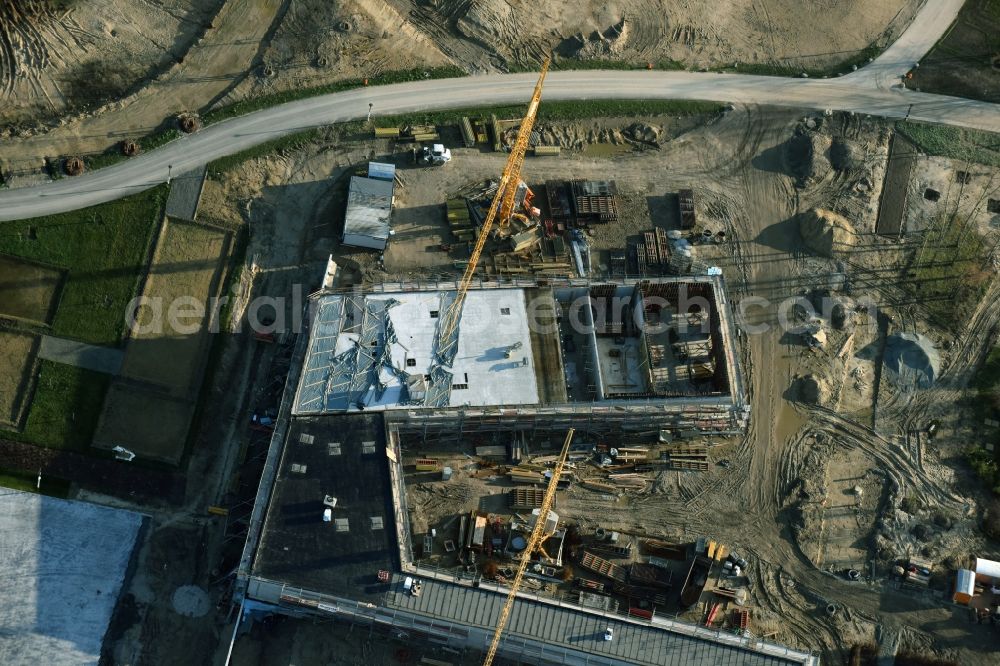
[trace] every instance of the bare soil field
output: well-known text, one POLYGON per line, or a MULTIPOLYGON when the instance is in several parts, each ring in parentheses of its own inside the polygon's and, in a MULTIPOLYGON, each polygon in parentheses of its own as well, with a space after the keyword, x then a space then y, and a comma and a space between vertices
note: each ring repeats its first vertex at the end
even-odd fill
POLYGON ((920 3, 906 0, 836 2, 783 0, 726 2, 659 0, 653 2, 629 0, 614 3, 586 2, 575 5, 573 12, 565 11, 565 4, 556 1, 492 0, 470 4, 456 0, 426 3, 401 0, 387 1, 454 60, 476 69, 531 66, 552 49, 561 56, 586 60, 607 60, 635 64, 675 62, 695 69, 755 63, 820 69, 847 60, 872 44, 887 45, 907 24, 920 3))
MULTIPOLYGON (((284 4, 278 0, 229 0, 207 4, 183 2, 195 15, 183 25, 194 33, 175 32, 161 39, 177 44, 166 65, 112 94, 103 95, 90 106, 96 108, 57 122, 49 115, 32 115, 31 122, 7 127, 0 136, 17 136, 20 141, 0 143, 0 161, 10 173, 32 172, 40 168, 43 156, 91 155, 103 152, 126 138, 142 137, 156 130, 176 127, 176 113, 199 111, 224 95, 244 78, 254 66, 261 48, 284 4), (48 130, 40 134, 44 124, 48 130)), ((145 10, 133 6, 138 0, 102 0, 122 6, 140 24, 145 10)), ((99 67, 114 69, 120 65, 113 50, 99 60, 99 67)), ((110 76, 98 70, 92 77, 106 83, 110 76)), ((160 42, 157 53, 171 48, 160 42)))
POLYGON ((217 228, 167 219, 162 227, 143 292, 146 302, 139 307, 126 349, 121 373, 109 390, 94 439, 95 446, 108 449, 121 445, 144 457, 177 463, 183 454, 203 375, 212 337, 210 327, 215 315, 211 301, 221 287, 232 243, 231 233, 217 228), (172 321, 170 314, 175 308, 182 315, 172 321))
POLYGON ((19 332, 0 330, 0 425, 13 427, 19 425, 27 393, 27 388, 30 382, 39 340, 38 336, 19 332))
POLYGON ((11 257, 0 255, 0 290, 5 297, 0 308, 0 315, 12 317, 40 324, 50 324, 53 316, 56 298, 63 276, 59 270, 11 257))
POLYGON ((473 3, 450 0, 428 3, 405 0, 350 1, 336 4, 314 0, 285 3, 275 0, 219 0, 209 3, 172 0, 149 11, 139 0, 101 0, 95 3, 75 3, 66 11, 39 10, 31 17, 0 12, 0 22, 22 47, 8 52, 6 77, 16 83, 5 95, 18 103, 4 106, 19 129, 5 132, 21 141, 0 143, 0 161, 8 171, 26 176, 40 170, 44 156, 96 155, 122 140, 173 126, 175 113, 197 112, 259 96, 415 68, 451 65, 472 72, 533 68, 550 49, 566 59, 615 66, 663 66, 699 69, 740 65, 760 71, 786 74, 800 68, 818 71, 846 61, 864 59, 893 40, 907 25, 920 4, 918 0, 852 0, 846 1, 744 0, 734 3, 627 0, 615 4, 587 3, 568 13, 562 3, 495 0, 473 3), (82 99, 87 112, 57 124, 52 121, 70 110, 71 99, 82 99))
POLYGON ((176 62, 199 37, 222 1, 171 0, 149 3, 126 0, 95 0, 84 2, 40 0, 5 0, 0 8, 0 123, 31 123, 43 118, 92 107, 122 96, 176 62))

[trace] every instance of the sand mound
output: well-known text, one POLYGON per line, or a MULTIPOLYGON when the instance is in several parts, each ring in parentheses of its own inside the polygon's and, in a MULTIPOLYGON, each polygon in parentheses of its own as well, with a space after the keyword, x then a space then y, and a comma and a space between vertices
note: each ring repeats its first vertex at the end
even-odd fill
POLYGON ((831 142, 829 150, 829 160, 832 168, 838 171, 849 171, 857 168, 861 162, 860 156, 861 152, 858 146, 854 143, 848 140, 840 138, 836 138, 831 142))
POLYGON ((896 385, 902 388, 929 388, 937 377, 940 365, 939 355, 932 343, 927 337, 920 334, 901 333, 887 337, 884 358, 884 363, 888 377, 892 379, 896 385))
POLYGON ((815 208, 800 216, 799 229, 802 238, 806 246, 814 252, 823 256, 832 257, 834 253, 849 250, 855 243, 856 233, 851 223, 844 217, 830 211, 815 208))
POLYGON ((813 132, 801 131, 791 137, 784 145, 783 158, 787 172, 796 178, 798 186, 802 187, 813 181, 820 180, 830 173, 831 169, 830 161, 827 156, 831 143, 829 136, 813 132))
POLYGON ((513 7, 504 0, 486 0, 482 2, 471 3, 466 14, 457 20, 456 26, 460 34, 468 38, 479 42, 485 46, 496 44, 498 40, 508 41, 516 35, 517 20, 513 7))
POLYGON ((806 375, 795 380, 792 387, 792 398, 803 403, 817 405, 823 405, 830 397, 830 389, 825 381, 813 375, 806 375))

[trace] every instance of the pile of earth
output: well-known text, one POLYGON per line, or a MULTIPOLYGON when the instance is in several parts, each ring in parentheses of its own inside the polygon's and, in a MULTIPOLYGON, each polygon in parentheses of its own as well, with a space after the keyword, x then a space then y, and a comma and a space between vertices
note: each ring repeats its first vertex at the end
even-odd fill
POLYGON ((623 134, 632 140, 651 144, 658 145, 662 130, 658 127, 643 123, 634 123, 623 130, 623 134))
POLYGON ((782 155, 786 171, 796 178, 796 186, 803 187, 814 181, 821 180, 831 172, 831 164, 827 156, 831 146, 831 139, 824 134, 801 130, 784 143, 782 155))
POLYGON ((829 400, 831 393, 828 383, 812 374, 797 378, 793 383, 791 393, 792 399, 805 404, 817 405, 821 405, 825 403, 829 400))
POLYGON ((831 141, 829 152, 829 161, 832 168, 838 171, 850 171, 859 167, 861 163, 861 150, 854 142, 841 138, 836 138, 831 141))
POLYGON ((929 338, 918 333, 899 333, 887 337, 884 355, 884 363, 888 376, 898 387, 906 389, 928 389, 934 382, 940 369, 940 357, 929 338))
POLYGON ((856 235, 854 227, 847 219, 836 213, 824 209, 814 208, 804 213, 799 216, 799 231, 804 244, 811 250, 819 255, 832 258, 835 252, 843 252, 848 251, 855 245, 856 235))

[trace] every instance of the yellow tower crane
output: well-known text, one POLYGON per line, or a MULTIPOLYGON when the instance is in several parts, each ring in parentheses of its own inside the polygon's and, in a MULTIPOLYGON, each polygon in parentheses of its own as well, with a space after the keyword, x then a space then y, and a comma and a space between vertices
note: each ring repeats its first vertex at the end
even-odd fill
POLYGON ((542 65, 540 74, 526 113, 521 123, 517 137, 499 181, 497 189, 458 287, 455 300, 447 310, 439 327, 438 342, 440 352, 448 343, 458 324, 467 291, 474 277, 482 251, 489 236, 498 213, 500 217, 500 229, 506 229, 512 216, 516 193, 520 182, 520 173, 530 136, 537 114, 544 80, 551 60, 547 58, 542 65))
POLYGON ((553 470, 552 476, 547 487, 535 524, 521 558, 518 568, 512 581, 506 601, 500 612, 492 641, 484 661, 484 666, 491 666, 497 652, 505 626, 508 620, 526 569, 534 552, 539 549, 546 536, 544 527, 551 509, 559 480, 563 471, 575 430, 571 427, 566 436, 561 452, 553 470))

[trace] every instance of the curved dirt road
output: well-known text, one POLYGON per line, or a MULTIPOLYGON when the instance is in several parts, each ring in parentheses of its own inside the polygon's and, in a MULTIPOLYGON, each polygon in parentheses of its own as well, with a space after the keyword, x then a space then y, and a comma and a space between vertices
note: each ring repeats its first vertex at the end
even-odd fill
MULTIPOLYGON (((520 103, 527 99, 535 81, 534 73, 427 81, 353 90, 297 101, 219 123, 130 161, 76 178, 0 193, 0 220, 22 219, 79 209, 143 191, 178 174, 271 139, 327 124, 366 117, 371 103, 376 115, 492 104, 520 103)), ((824 81, 730 74, 626 71, 554 71, 546 80, 545 100, 632 99, 695 99, 822 110, 831 109, 895 118, 905 118, 1000 132, 1000 107, 986 103, 886 87, 929 50, 954 19, 962 4, 962 0, 936 0, 926 3, 900 39, 868 66, 847 76, 824 81)))

